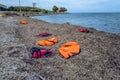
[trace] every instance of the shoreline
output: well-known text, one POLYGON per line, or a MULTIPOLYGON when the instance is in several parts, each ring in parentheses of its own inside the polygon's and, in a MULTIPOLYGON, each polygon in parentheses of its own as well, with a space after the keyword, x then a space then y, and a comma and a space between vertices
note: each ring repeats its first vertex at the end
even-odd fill
MULTIPOLYGON (((107 26, 104 26, 105 25, 105 23, 102 24, 100 25, 99 23, 99 26, 96 25, 94 22, 93 25, 89 26, 89 23, 88 24, 86 23, 86 26, 85 26, 85 21, 83 21, 83 24, 81 23, 81 24, 79 23, 76 24, 73 21, 68 20, 68 23, 65 17, 65 21, 60 22, 59 19, 58 19, 58 21, 54 21, 54 19, 51 20, 49 20, 49 18, 56 17, 56 15, 55 16, 50 16, 50 17, 44 17, 44 15, 40 15, 43 16, 43 17, 38 18, 39 16, 38 17, 36 16, 34 17, 34 16, 30 16, 30 18, 33 18, 33 19, 43 20, 44 21, 49 23, 53 23, 53 24, 70 24, 70 25, 75 25, 75 26, 82 26, 87 28, 93 28, 96 29, 97 31, 103 31, 103 32, 112 33, 112 34, 120 34, 120 31, 119 31, 119 25, 118 26, 112 27, 113 25, 106 24, 107 26), (102 26, 103 28, 99 27, 99 26, 102 26), (71 22, 71 23, 70 22, 71 22), (81 24, 82 24, 82 25, 81 24)), ((54 14, 51 14, 54 15, 54 14)), ((74 15, 74 14, 73 15, 74 15)), ((45 15, 46 16, 46 15, 45 15)), ((49 16, 49 15, 48 15, 49 16)), ((59 18, 59 17, 58 18, 59 18)), ((109 23, 109 22, 108 22, 109 23)))
MULTIPOLYGON (((72 14, 70 13, 55 13, 47 14, 35 12, 23 12, 19 13, 21 12, 9 11, 2 11, 0 14, 1 14, 0 16, 2 16, 2 15, 5 16, 15 16, 28 17, 34 19, 36 18, 32 18, 32 16, 40 16, 53 15, 66 14, 72 14), (6 14, 7 13, 9 14, 6 14)), ((88 27, 80 25, 74 24, 68 23, 70 22, 61 23, 49 22, 41 19, 37 19, 38 20, 50 23, 57 24, 69 24, 75 26, 80 26, 88 28, 91 28, 96 29, 93 27, 88 27)), ((109 33, 116 34, 120 34, 120 33, 116 32, 109 32, 95 29, 98 31, 109 33)), ((87 12, 87 14, 88 14, 88 13, 87 12)), ((93 13, 92 12, 92 14, 93 14, 93 13)))
POLYGON ((81 80, 87 79, 85 80, 95 79, 100 80, 119 79, 120 73, 120 58, 120 49, 120 34, 107 33, 102 31, 98 31, 92 28, 86 28, 91 32, 89 33, 79 33, 78 30, 81 26, 74 25, 68 24, 63 24, 49 23, 44 21, 31 18, 27 17, 15 16, 10 17, 8 16, 6 17, 0 17, 0 60, 1 66, 0 75, 1 79, 7 79, 5 80, 14 79, 19 79, 19 80, 23 79, 27 80, 32 79, 40 79, 40 78, 44 80, 67 80, 65 79, 74 80, 78 80, 83 79, 81 80), (38 46, 35 41, 42 40, 56 36, 57 37, 58 37, 58 43, 52 46, 48 47, 44 47, 44 48, 51 49, 54 51, 52 55, 48 58, 38 59, 31 58, 30 49, 34 46, 38 46), (64 59, 59 53, 58 50, 61 46, 63 44, 70 41, 75 41, 79 43, 81 47, 81 51, 80 54, 74 56, 68 59, 64 59), (52 36, 48 37, 37 37, 35 36, 41 32, 48 32, 52 33, 52 36), (18 23, 22 20, 26 20, 29 24, 23 25, 18 23))

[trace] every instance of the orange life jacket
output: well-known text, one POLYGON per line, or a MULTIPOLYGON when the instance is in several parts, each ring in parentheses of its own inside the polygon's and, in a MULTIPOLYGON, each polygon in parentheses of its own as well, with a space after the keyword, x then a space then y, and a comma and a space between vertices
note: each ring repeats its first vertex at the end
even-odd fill
POLYGON ((68 58, 74 55, 79 53, 80 51, 80 45, 76 42, 68 42, 64 44, 63 44, 61 48, 59 48, 59 51, 62 56, 67 59, 68 58))
POLYGON ((26 20, 22 20, 21 19, 20 24, 27 24, 27 21, 26 20))
POLYGON ((54 37, 49 39, 43 40, 41 40, 37 41, 37 44, 41 46, 49 46, 53 45, 58 42, 58 38, 56 37, 54 37))

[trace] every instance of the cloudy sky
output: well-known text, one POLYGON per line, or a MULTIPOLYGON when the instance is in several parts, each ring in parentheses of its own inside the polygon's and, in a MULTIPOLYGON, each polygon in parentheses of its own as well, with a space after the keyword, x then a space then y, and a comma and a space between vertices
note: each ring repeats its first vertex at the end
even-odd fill
MULTIPOLYGON (((37 7, 40 6, 38 7, 43 8, 51 10, 53 5, 55 5, 59 7, 66 7, 68 10, 68 12, 120 12, 120 0, 20 0, 22 6, 32 6, 32 2, 33 3, 35 2, 37 7)), ((18 6, 19 4, 19 0, 0 0, 0 3, 3 4, 7 5, 8 6, 13 6, 11 5, 18 6)))

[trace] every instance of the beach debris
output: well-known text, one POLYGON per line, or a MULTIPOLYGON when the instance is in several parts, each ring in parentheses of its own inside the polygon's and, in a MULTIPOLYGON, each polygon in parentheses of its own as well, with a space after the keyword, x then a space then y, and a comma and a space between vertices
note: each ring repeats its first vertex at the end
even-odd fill
POLYGON ((25 20, 21 20, 20 23, 21 24, 27 24, 29 23, 25 20))
POLYGON ((79 28, 78 31, 80 32, 89 33, 89 30, 86 28, 79 28))
POLYGON ((44 37, 51 36, 53 34, 46 32, 42 32, 40 33, 36 36, 44 37))
POLYGON ((39 47, 32 47, 30 51, 32 55, 32 57, 37 59, 38 58, 44 58, 48 57, 52 54, 52 50, 39 47))
POLYGON ((63 44, 61 48, 59 48, 59 51, 62 56, 67 59, 68 58, 74 56, 74 55, 79 53, 80 51, 80 45, 76 42, 68 42, 64 44, 63 44))
POLYGON ((58 42, 58 38, 56 37, 52 37, 54 38, 50 38, 45 40, 41 40, 37 41, 37 45, 44 46, 51 46, 58 42))

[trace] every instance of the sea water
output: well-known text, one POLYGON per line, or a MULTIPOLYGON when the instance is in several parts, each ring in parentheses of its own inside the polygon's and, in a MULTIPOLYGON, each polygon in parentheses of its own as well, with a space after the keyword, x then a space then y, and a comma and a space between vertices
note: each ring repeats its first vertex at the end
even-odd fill
POLYGON ((32 18, 34 18, 42 20, 53 23, 57 23, 62 24, 68 22, 71 24, 76 25, 78 25, 86 27, 94 28, 100 31, 104 31, 106 32, 120 34, 120 13, 71 13, 67 14, 61 14, 53 15, 37 16, 32 16, 32 18))

